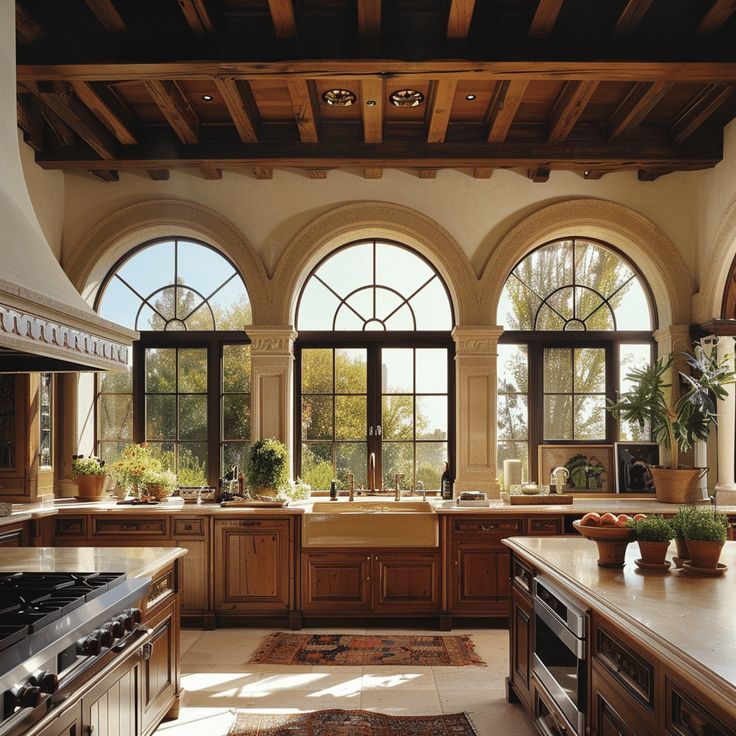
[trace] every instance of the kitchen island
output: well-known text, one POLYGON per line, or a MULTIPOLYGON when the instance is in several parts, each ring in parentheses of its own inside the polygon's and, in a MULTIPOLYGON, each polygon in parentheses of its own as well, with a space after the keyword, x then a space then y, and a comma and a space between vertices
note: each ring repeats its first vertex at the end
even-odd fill
MULTIPOLYGON (((590 735, 683 734, 697 736, 733 736, 736 732, 736 636, 733 621, 733 603, 736 598, 736 542, 727 542, 721 559, 730 569, 721 577, 701 577, 672 569, 668 573, 644 572, 633 564, 639 552, 636 544, 629 545, 624 569, 601 568, 597 564, 597 546, 584 538, 515 538, 503 540, 512 552, 512 600, 509 699, 518 699, 535 718, 544 720, 551 734, 577 732, 537 673, 541 670, 534 651, 547 646, 537 632, 540 605, 534 595, 537 580, 586 613, 587 627, 578 696, 590 735)), ((668 558, 675 552, 672 544, 668 558)))

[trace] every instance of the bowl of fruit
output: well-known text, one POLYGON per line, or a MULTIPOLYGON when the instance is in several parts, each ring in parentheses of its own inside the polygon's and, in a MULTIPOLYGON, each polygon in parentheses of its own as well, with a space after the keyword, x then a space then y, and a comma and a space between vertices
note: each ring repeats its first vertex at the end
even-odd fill
POLYGON ((605 567, 623 567, 625 563, 625 555, 628 544, 634 540, 634 531, 628 527, 628 522, 646 517, 641 513, 633 517, 623 514, 616 515, 612 513, 599 514, 592 512, 573 522, 574 528, 583 536, 596 542, 599 553, 598 565, 605 567))

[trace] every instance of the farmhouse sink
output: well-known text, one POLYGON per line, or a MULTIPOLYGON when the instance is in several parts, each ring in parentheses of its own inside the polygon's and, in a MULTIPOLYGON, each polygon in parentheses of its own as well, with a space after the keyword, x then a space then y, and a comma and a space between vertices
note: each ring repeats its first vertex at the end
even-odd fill
POLYGON ((438 518, 430 502, 365 501, 361 502, 315 502, 311 511, 303 515, 302 547, 353 547, 357 548, 400 547, 438 547, 438 518))

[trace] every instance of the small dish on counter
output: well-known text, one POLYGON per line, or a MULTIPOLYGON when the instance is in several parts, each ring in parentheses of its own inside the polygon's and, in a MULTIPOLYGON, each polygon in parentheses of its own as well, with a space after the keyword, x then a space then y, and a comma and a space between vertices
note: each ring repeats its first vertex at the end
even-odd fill
POLYGON ((575 520, 572 525, 581 535, 596 542, 599 553, 598 566, 618 568, 625 566, 625 554, 629 543, 634 540, 634 534, 632 530, 626 527, 618 527, 612 526, 606 527, 582 525, 580 520, 575 520))
POLYGON ((728 568, 726 564, 718 562, 716 568, 704 567, 697 567, 688 560, 684 560, 682 563, 681 572, 685 572, 689 574, 701 576, 708 576, 712 577, 719 576, 725 573, 728 568))

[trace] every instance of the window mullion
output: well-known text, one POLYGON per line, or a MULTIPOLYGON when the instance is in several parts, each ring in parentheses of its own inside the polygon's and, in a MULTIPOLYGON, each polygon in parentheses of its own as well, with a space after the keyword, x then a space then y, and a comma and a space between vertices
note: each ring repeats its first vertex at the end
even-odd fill
POLYGON ((221 410, 222 402, 220 398, 223 390, 222 369, 222 344, 216 340, 211 340, 207 347, 207 409, 208 477, 210 485, 215 485, 219 476, 222 463, 222 453, 221 444, 223 428, 221 410))

